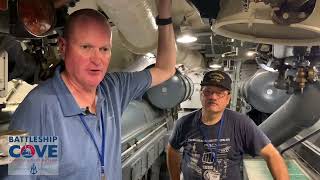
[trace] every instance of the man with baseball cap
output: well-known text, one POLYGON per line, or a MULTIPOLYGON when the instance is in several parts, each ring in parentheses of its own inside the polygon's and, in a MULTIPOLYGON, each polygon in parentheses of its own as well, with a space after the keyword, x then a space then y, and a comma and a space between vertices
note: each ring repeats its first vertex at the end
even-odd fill
POLYGON ((202 106, 200 110, 195 111, 179 119, 176 124, 169 140, 167 155, 167 162, 171 180, 179 180, 181 171, 184 180, 216 180, 220 179, 229 180, 235 180, 242 179, 240 165, 243 159, 243 154, 247 153, 253 156, 261 155, 266 160, 273 177, 278 180, 289 179, 287 168, 281 156, 265 134, 259 129, 249 117, 240 113, 226 109, 231 97, 230 93, 232 80, 226 72, 218 71, 210 71, 205 74, 201 84, 200 98, 202 106), (183 146, 183 154, 181 160, 179 150, 183 146))

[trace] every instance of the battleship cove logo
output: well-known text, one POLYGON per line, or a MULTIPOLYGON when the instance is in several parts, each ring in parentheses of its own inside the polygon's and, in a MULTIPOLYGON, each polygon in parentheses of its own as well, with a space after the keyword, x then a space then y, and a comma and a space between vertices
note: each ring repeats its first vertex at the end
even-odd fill
POLYGON ((8 165, 8 174, 11 175, 58 175, 59 163, 58 159, 59 155, 59 138, 56 136, 9 136, 8 139, 9 144, 12 144, 8 150, 9 156, 16 159, 12 163, 8 165))

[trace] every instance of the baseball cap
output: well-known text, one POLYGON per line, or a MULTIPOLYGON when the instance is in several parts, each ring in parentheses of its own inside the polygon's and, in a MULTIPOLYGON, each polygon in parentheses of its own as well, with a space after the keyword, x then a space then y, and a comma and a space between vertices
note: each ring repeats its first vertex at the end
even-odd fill
POLYGON ((231 89, 231 85, 232 81, 229 75, 222 71, 216 70, 214 71, 210 71, 205 74, 203 79, 200 84, 202 86, 216 86, 224 88, 230 91, 231 89))

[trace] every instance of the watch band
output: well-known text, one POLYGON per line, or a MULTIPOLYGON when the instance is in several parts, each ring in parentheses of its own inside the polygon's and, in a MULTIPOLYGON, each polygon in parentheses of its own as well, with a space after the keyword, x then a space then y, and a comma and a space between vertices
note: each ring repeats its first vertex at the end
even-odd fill
POLYGON ((171 24, 172 22, 172 17, 164 19, 160 19, 159 16, 156 16, 156 23, 158 26, 171 24))

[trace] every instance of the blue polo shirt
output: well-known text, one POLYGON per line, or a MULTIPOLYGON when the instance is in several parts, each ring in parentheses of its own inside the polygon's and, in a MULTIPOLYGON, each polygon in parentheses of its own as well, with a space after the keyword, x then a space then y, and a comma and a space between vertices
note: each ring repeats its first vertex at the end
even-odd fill
POLYGON ((28 131, 31 135, 38 136, 59 136, 59 176, 9 176, 8 179, 36 179, 97 180, 101 179, 100 174, 100 163, 99 156, 94 144, 82 123, 79 115, 84 113, 84 119, 98 143, 98 147, 101 148, 101 139, 100 122, 101 114, 103 114, 106 139, 104 160, 106 177, 109 180, 121 180, 121 126, 120 122, 122 114, 131 100, 140 98, 151 85, 151 75, 148 69, 140 72, 128 72, 108 73, 100 84, 97 89, 97 98, 96 115, 92 114, 85 114, 83 110, 78 105, 62 79, 60 74, 61 68, 57 68, 54 77, 48 80, 31 91, 17 109, 13 116, 9 129, 20 129, 28 131))

